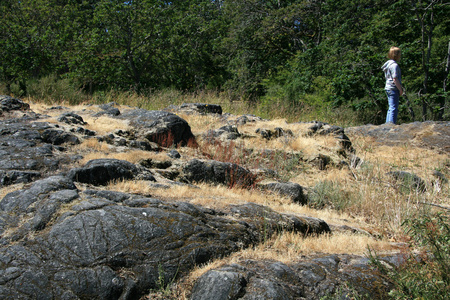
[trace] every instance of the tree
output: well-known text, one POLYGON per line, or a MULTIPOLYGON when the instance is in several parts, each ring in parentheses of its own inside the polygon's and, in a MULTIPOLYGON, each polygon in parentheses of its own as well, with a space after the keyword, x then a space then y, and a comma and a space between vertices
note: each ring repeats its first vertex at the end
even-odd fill
POLYGON ((320 41, 320 31, 316 16, 320 10, 320 1, 266 1, 256 0, 234 1, 225 1, 225 12, 224 16, 229 22, 228 33, 224 40, 223 47, 229 58, 228 70, 232 75, 232 79, 228 81, 227 86, 240 96, 254 100, 266 93, 262 81, 274 73, 299 51, 305 51, 320 41))
MULTIPOLYGON (((446 91, 446 86, 443 87, 443 91, 439 92, 437 82, 433 88, 431 81, 433 76, 437 80, 436 75, 430 73, 442 73, 443 69, 439 70, 433 70, 433 61, 440 65, 445 65, 445 52, 432 59, 432 53, 434 49, 435 35, 437 30, 450 30, 448 16, 450 12, 450 4, 440 0, 420 1, 411 1, 410 4, 416 17, 415 21, 418 22, 420 30, 420 40, 421 60, 423 75, 422 89, 419 91, 422 101, 422 119, 427 120, 427 109, 430 108, 432 109, 435 104, 433 102, 437 101, 438 115, 442 117, 444 111, 445 95, 437 95, 446 91), (434 93, 437 97, 427 97, 430 92, 434 93)), ((446 82, 445 77, 441 81, 446 82)), ((448 74, 443 73, 447 77, 448 74)), ((446 49, 441 47, 442 50, 446 49)))
POLYGON ((0 53, 0 74, 2 80, 6 82, 6 86, 9 93, 11 84, 18 81, 24 95, 26 92, 26 80, 31 77, 37 77, 50 73, 55 67, 55 62, 54 58, 60 54, 60 49, 59 45, 60 37, 55 27, 58 23, 60 12, 58 7, 51 7, 52 3, 48 1, 32 1, 28 0, 20 1, 5 0, 0 3, 0 12, 2 15, 2 22, 0 22, 0 46, 2 50, 0 53))

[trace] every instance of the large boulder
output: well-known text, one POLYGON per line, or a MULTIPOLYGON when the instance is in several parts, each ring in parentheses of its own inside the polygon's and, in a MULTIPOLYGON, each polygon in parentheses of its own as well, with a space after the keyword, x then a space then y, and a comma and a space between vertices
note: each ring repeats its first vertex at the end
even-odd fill
POLYGON ((50 129, 45 130, 42 134, 42 138, 44 142, 55 145, 61 145, 67 143, 74 145, 79 144, 81 143, 78 137, 75 135, 71 133, 66 132, 63 130, 50 128, 50 129))
POLYGON ((307 198, 303 191, 303 188, 299 184, 291 182, 258 182, 258 187, 264 190, 268 190, 290 198, 293 202, 298 203, 303 205, 307 203, 307 198))
POLYGON ((237 263, 210 270, 200 277, 195 283, 191 296, 191 300, 201 300, 214 299, 218 300, 235 299, 287 299, 323 299, 334 295, 333 299, 353 299, 353 297, 367 299, 387 299, 389 291, 393 285, 371 267, 367 258, 354 255, 323 255, 312 258, 304 258, 296 259, 291 263, 287 264, 277 261, 267 261, 243 260, 237 263))
POLYGON ((75 181, 92 184, 93 185, 105 185, 114 180, 132 179, 136 176, 138 172, 138 168, 133 164, 127 161, 115 159, 96 159, 87 162, 82 168, 78 168, 70 170, 68 174, 69 178, 75 181))
POLYGON ((150 111, 142 109, 126 110, 118 117, 124 119, 130 120, 130 125, 136 128, 140 135, 150 141, 154 142, 163 147, 169 147, 174 145, 185 146, 195 146, 196 142, 195 138, 188 123, 183 119, 175 114, 163 111, 150 111))
POLYGON ((5 111, 7 112, 15 110, 27 110, 31 107, 26 103, 19 99, 14 98, 10 96, 4 95, 0 95, 0 111, 5 111))
POLYGON ((203 182, 217 184, 222 184, 230 186, 236 186, 249 187, 253 185, 255 181, 255 175, 248 170, 236 164, 222 162, 211 160, 203 160, 193 159, 186 164, 183 168, 181 178, 183 181, 190 182, 203 182))

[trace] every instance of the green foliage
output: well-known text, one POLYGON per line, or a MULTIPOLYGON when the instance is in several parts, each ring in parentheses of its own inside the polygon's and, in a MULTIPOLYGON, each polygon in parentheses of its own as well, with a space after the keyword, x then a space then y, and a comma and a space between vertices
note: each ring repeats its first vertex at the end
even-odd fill
POLYGON ((393 299, 447 299, 450 292, 450 277, 448 271, 450 268, 450 229, 449 216, 441 212, 437 213, 424 213, 413 219, 407 219, 403 224, 405 231, 412 239, 410 245, 412 249, 419 248, 420 254, 412 251, 405 254, 406 260, 399 268, 388 268, 382 263, 381 259, 370 253, 371 261, 395 283, 395 289, 390 294, 393 299))
MULTIPOLYGON (((275 105, 279 114, 288 113, 306 116, 310 119, 325 118, 335 109, 351 110, 360 123, 384 123, 387 106, 386 97, 383 90, 384 80, 380 67, 386 59, 387 51, 391 45, 401 46, 403 54, 401 64, 403 83, 407 88, 417 120, 449 120, 447 59, 450 6, 444 1, 427 1, 341 0, 309 1, 303 0, 281 1, 242 0, 212 1, 203 0, 170 2, 155 0, 125 1, 109 0, 57 1, 5 0, 0 2, 0 12, 3 17, 0 27, 0 80, 7 94, 14 92, 17 96, 28 95, 28 83, 54 74, 59 78, 67 78, 89 94, 114 90, 142 94, 149 90, 177 89, 182 92, 208 89, 223 92, 232 100, 243 100, 257 106, 262 114, 271 114, 275 105)), ((414 121, 408 113, 410 108, 401 103, 399 119, 403 122, 414 121)))
POLYGON ((66 102, 67 104, 74 105, 82 103, 88 99, 87 95, 83 93, 83 91, 75 86, 69 79, 62 79, 57 77, 57 76, 53 74, 48 76, 43 77, 37 80, 31 80, 27 82, 28 90, 28 95, 34 98, 42 101, 49 104, 66 102))
POLYGON ((366 294, 363 296, 353 287, 349 287, 346 285, 341 285, 332 293, 320 298, 320 300, 340 300, 344 299, 361 300, 368 300, 373 298, 366 294))
POLYGON ((340 211, 344 211, 348 207, 354 202, 353 196, 349 193, 344 191, 335 183, 331 181, 322 181, 317 183, 311 192, 308 196, 308 206, 316 209, 331 208, 340 211))

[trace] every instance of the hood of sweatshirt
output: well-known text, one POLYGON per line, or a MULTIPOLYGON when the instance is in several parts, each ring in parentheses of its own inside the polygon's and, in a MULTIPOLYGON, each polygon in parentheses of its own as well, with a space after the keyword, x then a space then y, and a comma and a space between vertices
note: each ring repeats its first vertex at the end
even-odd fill
POLYGON ((382 67, 381 67, 383 71, 387 72, 386 71, 389 67, 391 64, 395 63, 395 61, 393 60, 389 60, 387 61, 386 61, 382 67))

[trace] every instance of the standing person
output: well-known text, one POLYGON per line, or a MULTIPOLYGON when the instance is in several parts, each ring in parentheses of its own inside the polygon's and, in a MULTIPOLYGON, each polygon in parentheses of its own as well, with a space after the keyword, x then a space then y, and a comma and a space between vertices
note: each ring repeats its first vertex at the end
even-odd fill
POLYGON ((385 76, 386 80, 385 89, 387 96, 389 105, 389 109, 387 113, 386 123, 392 123, 396 124, 397 120, 399 105, 399 97, 403 95, 403 89, 401 79, 401 73, 400 68, 397 63, 400 62, 401 56, 401 52, 400 48, 396 47, 391 47, 388 53, 389 60, 382 66, 385 76))

